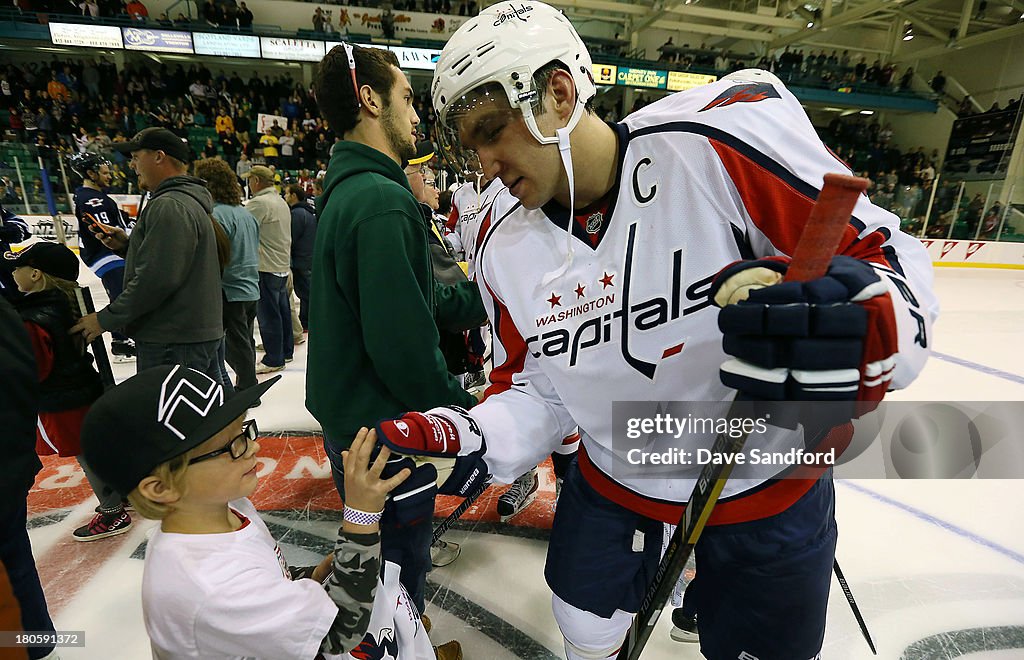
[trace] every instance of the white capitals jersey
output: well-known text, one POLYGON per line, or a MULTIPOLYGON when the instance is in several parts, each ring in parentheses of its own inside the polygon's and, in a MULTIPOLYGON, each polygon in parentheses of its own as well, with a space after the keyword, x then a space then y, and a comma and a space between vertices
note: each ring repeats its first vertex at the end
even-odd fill
POLYGON ((495 198, 506 188, 499 179, 494 179, 480 189, 479 181, 468 181, 461 186, 452 194, 452 208, 447 225, 448 230, 459 234, 468 268, 468 275, 472 280, 475 272, 476 251, 479 228, 486 211, 495 198))
MULTIPOLYGON (((613 452, 612 404, 616 401, 729 401, 735 394, 720 383, 719 368, 724 360, 716 309, 707 300, 708 287, 720 269, 737 260, 791 254, 827 172, 850 172, 821 142, 795 97, 781 84, 724 80, 657 101, 614 126, 619 140, 618 180, 604 200, 573 219, 556 203, 527 211, 506 190, 495 200, 482 224, 476 274, 494 332, 494 365, 487 399, 471 411, 487 439, 486 461, 495 478, 508 483, 542 460, 578 424, 582 437, 579 466, 588 482, 605 496, 649 517, 675 523, 701 466, 684 467, 686 477, 667 479, 622 477, 625 454, 613 452), (571 261, 567 253, 567 227, 572 226, 571 261)), ((931 324, 937 314, 930 260, 919 241, 899 231, 899 218, 860 197, 839 252, 872 263, 890 289, 900 340, 891 387, 904 387, 915 378, 927 358, 931 324)), ((811 486, 806 480, 767 481, 766 468, 741 465, 734 471, 715 514, 718 522, 760 518, 784 509, 811 486)), ((762 448, 771 450, 803 445, 796 433, 770 427, 762 448)), ((711 447, 714 436, 683 436, 690 449, 711 447)))

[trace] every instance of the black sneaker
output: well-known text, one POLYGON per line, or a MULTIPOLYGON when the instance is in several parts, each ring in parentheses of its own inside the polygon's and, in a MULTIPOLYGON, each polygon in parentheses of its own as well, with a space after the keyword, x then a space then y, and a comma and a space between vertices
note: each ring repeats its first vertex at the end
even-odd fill
POLYGON ((673 626, 669 636, 675 641, 685 643, 698 643, 699 639, 696 616, 690 617, 684 614, 684 610, 680 607, 673 610, 671 617, 673 626))
POLYGON ((121 534, 127 532, 132 525, 132 521, 126 510, 122 509, 112 513, 97 513, 89 523, 75 530, 72 536, 78 541, 93 541, 121 534))

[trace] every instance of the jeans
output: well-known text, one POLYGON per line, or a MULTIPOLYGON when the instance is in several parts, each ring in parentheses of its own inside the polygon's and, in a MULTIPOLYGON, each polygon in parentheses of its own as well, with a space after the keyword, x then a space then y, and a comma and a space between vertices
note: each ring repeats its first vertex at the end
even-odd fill
MULTIPOLYGON (((54 626, 50 617, 33 556, 29 537, 26 526, 27 514, 27 504, 22 500, 19 505, 5 510, 0 516, 0 560, 7 571, 14 595, 20 605, 23 631, 54 631, 54 626)), ((28 648, 29 658, 33 660, 44 657, 52 651, 53 646, 28 648)))
POLYGON ((222 380, 221 370, 218 365, 218 349, 222 339, 217 339, 211 341, 191 343, 173 344, 142 342, 136 342, 138 373, 157 366, 168 365, 181 365, 199 371, 220 383, 226 385, 222 380))
MULTIPOLYGON (((421 614, 425 611, 424 592, 427 572, 431 569, 430 549, 433 533, 433 525, 430 517, 409 525, 399 525, 385 517, 380 523, 382 560, 393 562, 401 567, 400 581, 421 614)), ((325 436, 324 447, 331 464, 332 476, 339 495, 344 501, 344 476, 341 452, 348 445, 332 445, 325 436)))
POLYGON ((223 322, 225 330, 224 360, 236 374, 236 387, 240 390, 255 386, 257 382, 255 371, 256 354, 253 333, 258 301, 246 301, 230 302, 225 300, 223 306, 223 322))
POLYGON ((225 365, 225 340, 221 339, 220 343, 217 350, 217 357, 215 364, 218 375, 215 379, 222 385, 226 396, 231 396, 236 392, 225 365))
POLYGON ((283 366, 286 359, 291 359, 294 347, 291 329, 291 314, 287 291, 287 277, 282 277, 266 272, 259 272, 260 297, 257 308, 257 318, 265 354, 262 363, 268 366, 275 367, 283 366))
POLYGON ((94 472, 86 462, 83 455, 76 456, 78 462, 82 468, 91 487, 99 502, 99 511, 103 513, 111 513, 120 511, 123 505, 122 500, 122 495, 109 486, 97 475, 94 472))
POLYGON ((309 331, 309 314, 311 279, 311 270, 292 268, 293 282, 294 291, 300 302, 300 306, 299 317, 303 330, 309 331))
MULTIPOLYGON (((109 303, 112 303, 120 294, 123 290, 124 271, 124 267, 118 267, 105 272, 101 277, 102 284, 107 294, 109 303)), ((113 331, 111 334, 113 339, 121 341, 128 339, 127 336, 119 332, 113 331)))

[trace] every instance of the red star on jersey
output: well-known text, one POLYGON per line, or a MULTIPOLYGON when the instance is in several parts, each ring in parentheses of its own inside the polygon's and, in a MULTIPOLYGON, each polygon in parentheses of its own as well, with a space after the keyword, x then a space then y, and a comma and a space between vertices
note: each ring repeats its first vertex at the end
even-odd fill
POLYGON ((558 296, 553 292, 550 298, 546 300, 550 303, 552 309, 555 305, 561 306, 560 300, 560 296, 558 296))
POLYGON ((599 280, 602 284, 604 289, 610 286, 614 286, 613 281, 613 275, 609 275, 606 271, 604 277, 599 280))
POLYGON ((575 289, 578 299, 584 297, 585 286, 584 286, 580 283, 578 283, 578 287, 575 289))

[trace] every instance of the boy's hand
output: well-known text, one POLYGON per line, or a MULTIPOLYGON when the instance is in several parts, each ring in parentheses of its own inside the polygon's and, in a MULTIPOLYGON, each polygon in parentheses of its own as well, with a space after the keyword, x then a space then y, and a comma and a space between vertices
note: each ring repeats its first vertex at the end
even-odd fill
POLYGON ((317 582, 322 583, 332 571, 332 567, 334 558, 334 553, 332 552, 325 557, 313 571, 310 577, 317 582))
POLYGON ((380 452, 371 464, 369 459, 377 443, 375 431, 364 428, 360 429, 350 448, 342 453, 344 471, 346 504, 357 510, 373 513, 383 510, 387 494, 407 479, 411 474, 411 470, 407 468, 403 469, 390 479, 382 480, 380 476, 386 465, 391 453, 387 447, 382 447, 380 452))

